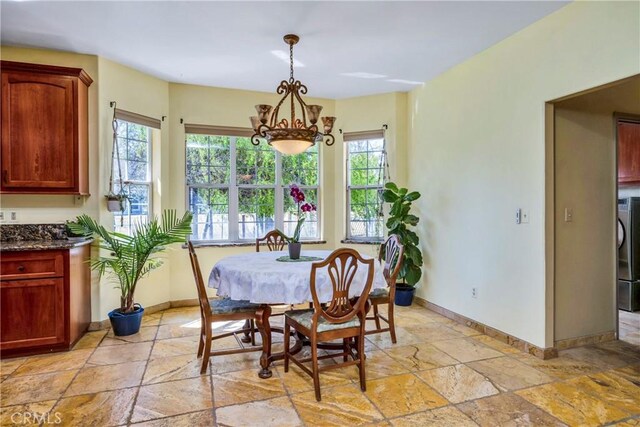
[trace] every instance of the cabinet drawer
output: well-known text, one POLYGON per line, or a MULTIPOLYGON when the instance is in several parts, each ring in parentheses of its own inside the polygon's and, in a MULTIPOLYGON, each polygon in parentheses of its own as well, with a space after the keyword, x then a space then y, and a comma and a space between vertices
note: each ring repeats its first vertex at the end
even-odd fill
POLYGON ((42 278, 59 277, 63 276, 64 272, 63 253, 59 251, 35 251, 33 252, 15 252, 3 253, 0 262, 0 279, 5 280, 34 279, 42 278))

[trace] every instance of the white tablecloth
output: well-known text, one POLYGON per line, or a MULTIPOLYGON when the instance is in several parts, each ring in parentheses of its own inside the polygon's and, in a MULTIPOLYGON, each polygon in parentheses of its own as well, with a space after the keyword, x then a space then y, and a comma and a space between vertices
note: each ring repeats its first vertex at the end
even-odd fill
MULTIPOLYGON (((248 300, 255 303, 280 304, 298 304, 307 302, 312 300, 310 288, 310 275, 312 262, 278 262, 277 258, 288 255, 287 251, 276 251, 272 252, 260 252, 226 257, 214 265, 209 277, 209 287, 217 289, 217 294, 236 300, 248 300)), ((326 268, 318 270, 316 284, 319 298, 321 302, 326 302, 332 299, 332 284, 326 268)), ((350 297, 360 295, 366 280, 367 270, 364 264, 360 264, 350 289, 350 297)), ((371 289, 385 288, 386 286, 381 265, 376 260, 375 264, 374 280, 371 289)), ((332 251, 319 251, 302 251, 301 255, 318 257, 325 259, 332 251)), ((363 254, 363 258, 371 258, 363 254)))

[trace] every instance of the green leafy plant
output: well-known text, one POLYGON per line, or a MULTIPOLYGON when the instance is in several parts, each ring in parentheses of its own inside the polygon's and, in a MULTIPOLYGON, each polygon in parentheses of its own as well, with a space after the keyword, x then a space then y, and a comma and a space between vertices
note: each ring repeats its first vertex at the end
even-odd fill
POLYGON ((403 263, 397 278, 402 279, 402 283, 407 285, 413 287, 419 282, 422 274, 423 257, 418 245, 419 243, 419 237, 414 231, 408 228, 416 226, 419 222, 419 218, 410 213, 412 202, 418 199, 421 195, 416 191, 410 192, 405 188, 399 188, 394 182, 390 182, 385 185, 383 193, 383 200, 388 203, 391 203, 390 215, 386 223, 389 235, 396 234, 404 246, 404 250, 403 263))
POLYGON ((94 236, 99 238, 100 248, 108 252, 110 256, 100 256, 91 260, 91 268, 99 272, 100 278, 107 273, 116 279, 121 293, 121 304, 120 311, 125 314, 134 311, 134 296, 137 285, 141 279, 162 265, 163 261, 155 256, 165 250, 166 245, 177 243, 184 243, 191 232, 192 213, 187 211, 180 219, 177 215, 175 210, 164 210, 160 222, 156 216, 146 224, 137 224, 132 235, 124 234, 107 230, 92 218, 87 215, 78 216, 75 222, 70 222, 66 225, 75 235, 94 236))

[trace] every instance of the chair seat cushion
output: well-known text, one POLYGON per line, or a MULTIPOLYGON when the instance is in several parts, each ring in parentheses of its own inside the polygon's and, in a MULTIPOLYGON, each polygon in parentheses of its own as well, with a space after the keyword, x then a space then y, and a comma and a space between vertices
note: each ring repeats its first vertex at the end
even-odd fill
POLYGON ((226 314, 246 312, 251 312, 255 311, 259 308, 259 304, 255 304, 245 300, 233 300, 229 298, 223 298, 221 299, 210 299, 209 301, 211 308, 212 314, 226 314))
POLYGON ((369 297, 372 298, 385 298, 389 296, 389 292, 388 288, 378 288, 370 292, 369 297))
MULTIPOLYGON (((360 319, 356 316, 348 321, 341 323, 329 323, 324 317, 320 316, 317 331, 320 332, 343 329, 360 326, 360 319)), ((305 327, 311 329, 314 310, 310 309, 311 310, 293 310, 285 312, 285 316, 290 318, 305 327)))

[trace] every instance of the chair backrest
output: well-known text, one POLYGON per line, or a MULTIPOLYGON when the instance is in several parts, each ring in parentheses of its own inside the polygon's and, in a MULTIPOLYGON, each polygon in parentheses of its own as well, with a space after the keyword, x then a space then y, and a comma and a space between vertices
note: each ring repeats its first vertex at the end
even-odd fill
POLYGON ((188 241, 188 246, 190 259, 196 285, 198 293, 198 297, 201 313, 204 319, 208 319, 210 317, 211 311, 207 294, 198 260, 194 247, 191 241, 188 241))
POLYGON ((340 323, 345 322, 359 314, 364 323, 365 306, 372 284, 374 275, 375 259, 364 259, 356 250, 345 248, 334 250, 324 261, 313 263, 311 268, 310 287, 312 295, 314 308, 314 324, 317 325, 317 321, 320 315, 331 323, 340 323), (317 270, 326 267, 332 284, 332 299, 323 307, 318 297, 316 285, 317 270), (359 266, 362 263, 367 270, 367 278, 363 290, 355 302, 349 298, 350 289, 359 266))
POLYGON ((403 263, 404 246, 401 244, 397 235, 394 234, 389 236, 385 243, 380 248, 378 259, 380 262, 384 261, 384 266, 383 273, 389 287, 395 287, 397 277, 403 263))
POLYGON ((284 248, 286 241, 282 235, 276 230, 271 230, 273 231, 268 232, 264 237, 256 239, 256 252, 260 252, 260 242, 266 240, 267 248, 268 246, 269 251, 280 251, 284 248))

